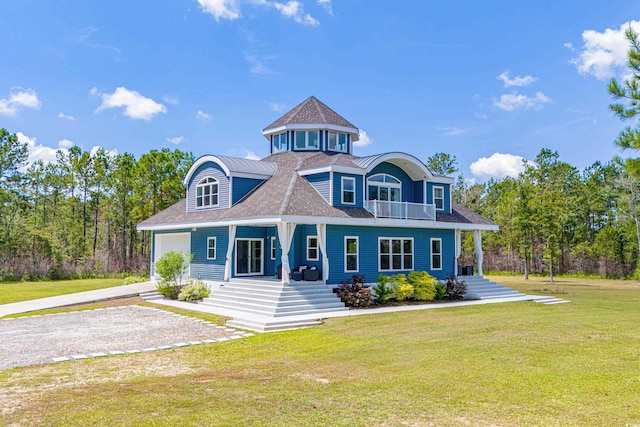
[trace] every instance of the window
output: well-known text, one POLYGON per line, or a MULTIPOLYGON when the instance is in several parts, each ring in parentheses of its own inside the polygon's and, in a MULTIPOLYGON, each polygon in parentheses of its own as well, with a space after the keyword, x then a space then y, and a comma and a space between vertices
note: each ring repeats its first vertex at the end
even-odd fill
POLYGON ((379 271, 413 270, 413 238, 379 238, 379 271))
POLYGON ((437 210, 443 210, 444 208, 444 187, 438 186, 434 186, 433 189, 433 199, 435 206, 437 210))
POLYGON ((431 250, 431 270, 442 270, 442 238, 431 238, 430 242, 431 250))
POLYGON ((355 197, 356 179, 352 177, 341 177, 342 193, 342 204, 355 204, 355 197))
POLYGON ((345 239, 345 272, 355 272, 359 271, 359 237, 350 237, 346 236, 345 239))
POLYGON ((383 174, 378 174, 367 178, 368 196, 368 200, 376 200, 397 202, 401 202, 401 181, 391 175, 383 174))
POLYGON ((307 260, 316 260, 316 262, 319 258, 318 253, 319 253, 318 248, 318 241, 317 236, 307 236, 307 260))
POLYGON ((345 152, 347 151, 347 135, 343 133, 328 132, 328 150, 334 151, 345 152))
POLYGON ((218 206, 218 181, 210 176, 199 181, 196 187, 196 208, 202 208, 214 206, 218 206))
POLYGON ((216 237, 208 237, 207 240, 207 259, 212 260, 216 259, 216 237))
POLYGON ((287 132, 272 136, 273 140, 273 145, 274 151, 286 151, 288 147, 287 144, 287 132))
POLYGON ((271 248, 270 246, 271 254, 271 260, 275 260, 276 258, 276 237, 274 236, 272 236, 270 240, 271 240, 271 248))
POLYGON ((296 149, 303 150, 307 150, 318 149, 319 145, 319 131, 315 130, 316 131, 295 131, 295 145, 296 149))

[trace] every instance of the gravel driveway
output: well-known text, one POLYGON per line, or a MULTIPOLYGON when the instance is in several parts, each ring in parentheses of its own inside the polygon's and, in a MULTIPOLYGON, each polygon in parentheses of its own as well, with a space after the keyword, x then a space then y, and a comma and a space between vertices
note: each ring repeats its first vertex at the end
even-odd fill
POLYGON ((132 305, 85 311, 7 319, 0 319, 0 369, 7 369, 20 366, 111 355, 159 350, 189 345, 225 341, 251 335, 222 326, 218 326, 202 320, 176 314, 160 309, 132 305))

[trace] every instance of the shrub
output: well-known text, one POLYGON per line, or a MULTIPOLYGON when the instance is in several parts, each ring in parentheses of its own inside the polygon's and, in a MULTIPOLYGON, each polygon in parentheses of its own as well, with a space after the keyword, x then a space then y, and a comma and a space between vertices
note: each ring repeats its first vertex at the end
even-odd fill
POLYGON ((416 300, 423 301, 432 301, 436 295, 435 285, 438 280, 424 271, 411 271, 408 276, 408 281, 413 287, 416 300))
POLYGON ((128 285, 137 283, 141 283, 149 281, 149 277, 145 276, 127 276, 124 280, 124 285, 128 285))
POLYGON ((353 275, 352 278, 347 281, 342 282, 337 289, 337 293, 343 303, 349 307, 370 307, 373 303, 373 297, 370 288, 364 285, 364 275, 353 275))
POLYGON ((398 275, 392 276, 391 281, 393 285, 394 296, 396 300, 401 301, 406 300, 414 294, 414 289, 412 285, 408 283, 405 275, 403 274, 396 274, 398 275))
POLYGON ((443 283, 441 281, 437 281, 435 285, 434 286, 435 291, 434 300, 441 300, 446 296, 447 286, 443 283))
POLYGON ((446 292, 445 297, 453 300, 458 299, 462 299, 467 290, 466 284, 462 281, 458 281, 456 275, 449 275, 446 282, 446 292))
POLYGON ((160 280, 156 285, 157 291, 161 293, 165 298, 172 299, 177 299, 179 294, 181 290, 181 287, 163 280, 160 280))
POLYGON ((178 300, 183 301, 190 301, 202 299, 208 297, 210 294, 210 290, 208 286, 199 280, 193 280, 183 287, 178 295, 178 300))
POLYGON ((389 283, 391 279, 389 276, 380 274, 377 279, 377 283, 373 288, 375 296, 374 299, 376 303, 381 304, 386 303, 393 293, 393 288, 389 283))
POLYGON ((161 276, 161 280, 157 286, 158 291, 168 298, 176 299, 182 287, 182 279, 194 255, 187 253, 171 251, 163 255, 155 264, 155 271, 161 276))

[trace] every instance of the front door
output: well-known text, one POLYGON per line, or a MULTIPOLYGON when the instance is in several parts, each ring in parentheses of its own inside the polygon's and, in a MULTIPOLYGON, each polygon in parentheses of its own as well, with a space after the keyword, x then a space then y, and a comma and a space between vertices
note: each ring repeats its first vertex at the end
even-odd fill
POLYGON ((236 275, 263 275, 263 239, 236 239, 236 275))

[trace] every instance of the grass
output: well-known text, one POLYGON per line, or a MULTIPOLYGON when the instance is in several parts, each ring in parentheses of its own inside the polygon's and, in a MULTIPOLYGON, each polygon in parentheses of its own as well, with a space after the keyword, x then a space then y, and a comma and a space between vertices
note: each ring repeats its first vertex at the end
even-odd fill
MULTIPOLYGON (((640 346, 637 310, 640 300, 639 282, 572 279, 560 279, 561 297, 573 301, 569 304, 553 305, 519 302, 329 319, 322 327, 258 335, 237 341, 157 352, 0 371, 0 425, 100 425, 167 426, 174 425, 331 426, 584 425, 631 425, 640 423, 640 364, 637 350, 640 346)), ((497 281, 523 291, 551 289, 541 293, 552 294, 556 287, 538 277, 530 280, 500 276, 497 281)))
POLYGON ((54 281, 22 282, 0 283, 0 304, 4 304, 61 295, 93 290, 118 286, 122 285, 124 279, 120 278, 102 278, 100 279, 66 280, 54 281))

